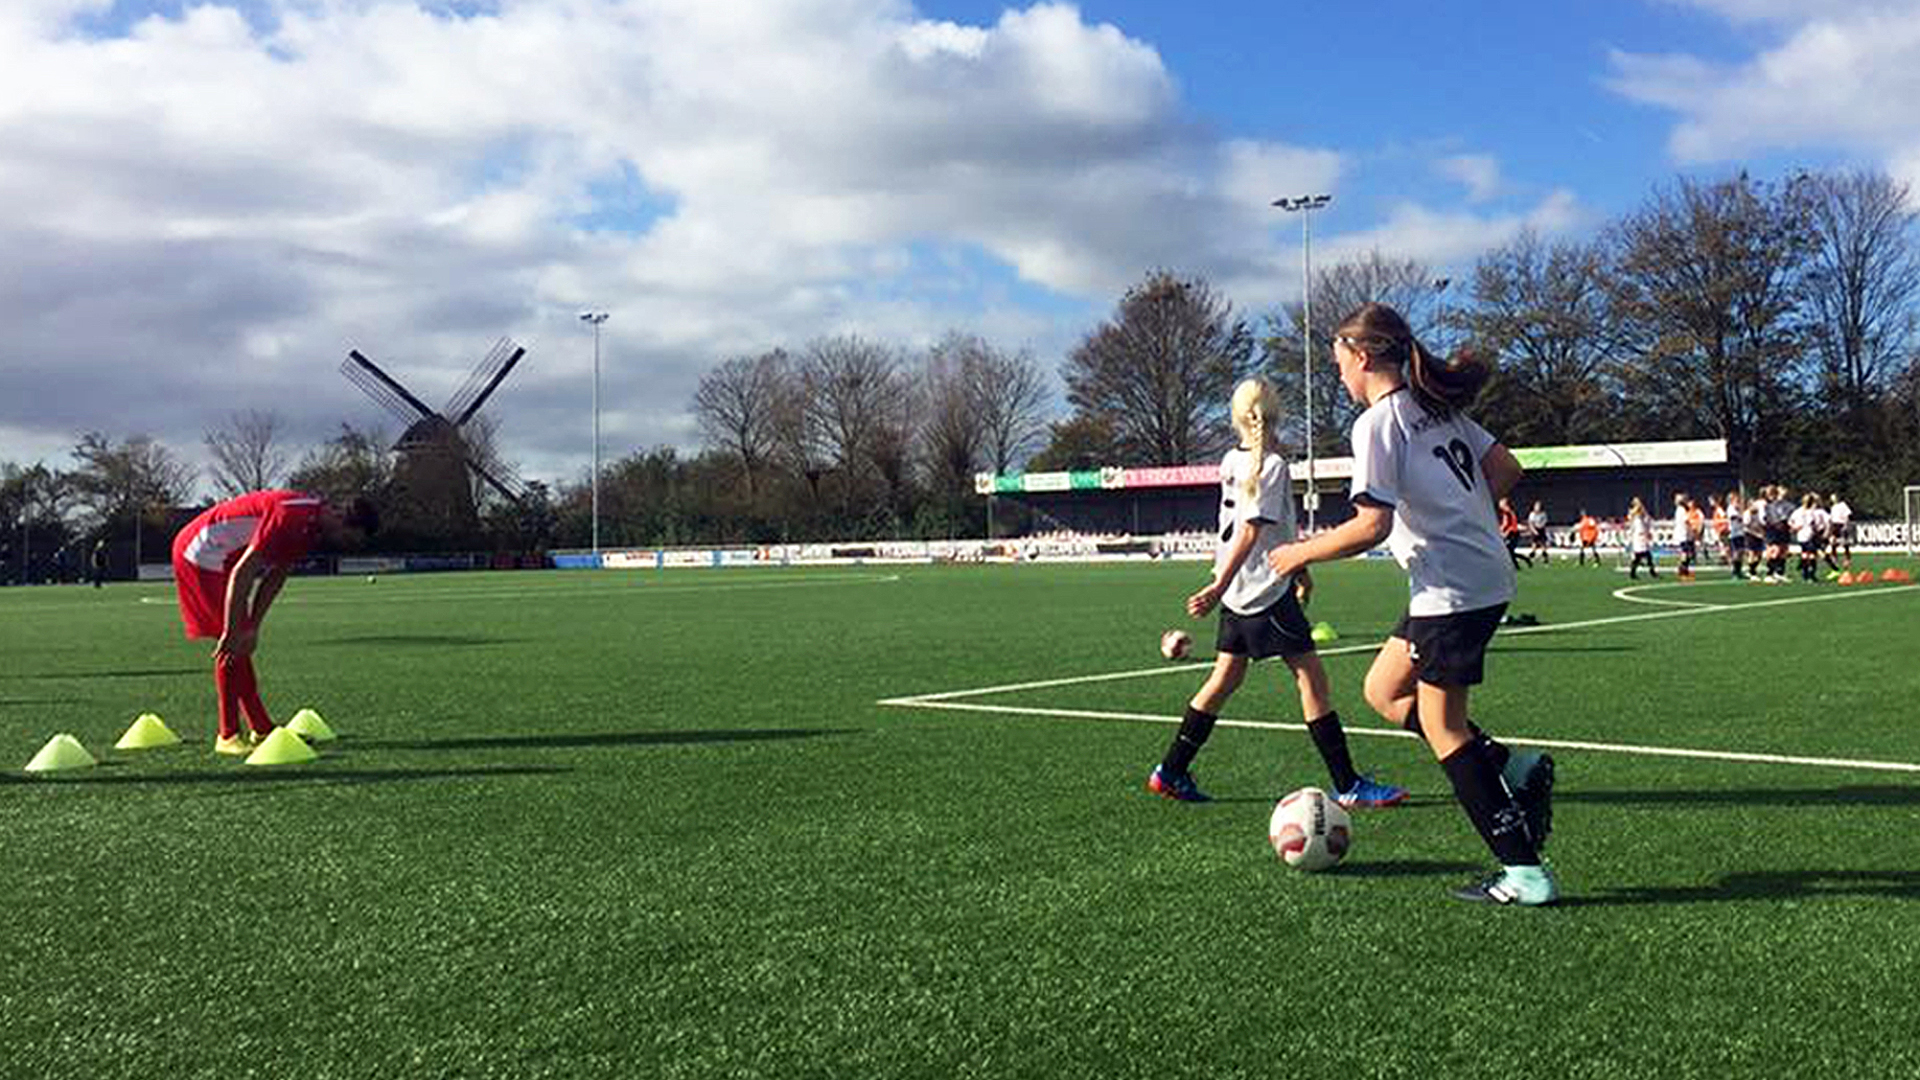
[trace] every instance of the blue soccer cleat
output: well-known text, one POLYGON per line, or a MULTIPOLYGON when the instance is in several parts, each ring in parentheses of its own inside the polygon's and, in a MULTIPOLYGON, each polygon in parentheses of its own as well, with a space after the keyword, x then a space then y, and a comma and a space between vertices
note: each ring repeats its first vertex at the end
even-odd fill
POLYGON ((1481 881, 1454 890, 1452 896, 1463 901, 1501 905, 1542 906, 1553 904, 1560 898, 1557 884, 1549 868, 1542 866, 1505 867, 1481 881))
POLYGON ((1336 800, 1343 809, 1366 808, 1379 808, 1395 806, 1405 801, 1410 793, 1404 788, 1379 782, 1369 775, 1361 775, 1351 789, 1336 793, 1336 800))
POLYGON ((1190 773, 1170 773, 1162 766, 1156 766, 1146 785, 1148 790, 1165 798, 1185 802, 1209 802, 1212 798, 1199 789, 1190 773))

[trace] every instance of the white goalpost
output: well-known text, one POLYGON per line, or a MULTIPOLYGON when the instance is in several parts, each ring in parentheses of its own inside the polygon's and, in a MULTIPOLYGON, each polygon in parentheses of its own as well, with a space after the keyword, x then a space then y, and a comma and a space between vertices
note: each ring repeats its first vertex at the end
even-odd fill
POLYGON ((1903 489, 1904 517, 1904 543, 1906 552, 1910 557, 1920 553, 1920 485, 1909 485, 1903 489))

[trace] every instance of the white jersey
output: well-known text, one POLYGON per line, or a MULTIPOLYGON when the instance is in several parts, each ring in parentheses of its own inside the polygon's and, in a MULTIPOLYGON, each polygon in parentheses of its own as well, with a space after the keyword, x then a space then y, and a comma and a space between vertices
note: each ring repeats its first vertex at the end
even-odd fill
POLYGON ((1256 492, 1250 496, 1242 485, 1253 463, 1250 451, 1236 448, 1225 455, 1219 470, 1221 485, 1218 540, 1214 562, 1216 573, 1226 564, 1235 534, 1242 523, 1257 521, 1262 523, 1250 553, 1220 599, 1224 608, 1243 615, 1260 613, 1282 598, 1292 579, 1277 575, 1267 563, 1266 554, 1280 545, 1297 539, 1297 526, 1288 463, 1284 455, 1271 451, 1264 454, 1256 492))
POLYGON ((1826 537, 1831 532, 1831 518, 1829 512, 1824 508, 1815 505, 1811 512, 1813 532, 1816 538, 1826 537))
POLYGON ((1638 514, 1629 514, 1630 549, 1636 554, 1650 552, 1652 544, 1652 527, 1650 515, 1643 512, 1638 514))
POLYGON ((1763 534, 1766 516, 1766 501, 1762 499, 1756 499, 1746 507, 1744 522, 1745 531, 1749 536, 1759 537, 1763 534))
POLYGON ((1500 534, 1494 499, 1480 461, 1496 441, 1484 428, 1457 413, 1444 417, 1428 413, 1408 391, 1396 390, 1374 402, 1357 420, 1352 431, 1353 463, 1351 498, 1394 510, 1389 548, 1410 577, 1410 616, 1433 616, 1475 610, 1511 601, 1516 585, 1513 563, 1500 534))
POLYGON ((1527 521, 1528 526, 1535 535, 1543 535, 1548 524, 1548 519, 1544 510, 1536 510, 1529 514, 1527 521))
POLYGON ((1675 534, 1674 539, 1676 544, 1686 541, 1690 538, 1690 528, 1689 513, 1683 504, 1675 509, 1672 520, 1675 534))
POLYGON ((1793 531, 1795 541, 1802 544, 1810 542, 1814 536, 1813 511, 1808 507, 1804 506, 1794 509, 1789 517, 1789 524, 1793 531))
POLYGON ((1829 513, 1831 524, 1836 531, 1843 530, 1851 521, 1851 508, 1844 500, 1836 499, 1833 503, 1829 513))

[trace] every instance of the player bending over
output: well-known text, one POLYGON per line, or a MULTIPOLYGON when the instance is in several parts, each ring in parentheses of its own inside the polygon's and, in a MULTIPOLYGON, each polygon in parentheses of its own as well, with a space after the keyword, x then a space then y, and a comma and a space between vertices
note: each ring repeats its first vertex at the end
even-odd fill
POLYGON ((1339 715, 1331 705, 1329 683, 1301 605, 1310 595, 1312 583, 1308 572, 1277 574, 1264 560, 1268 550, 1298 537, 1289 463, 1278 450, 1275 429, 1280 413, 1276 391, 1262 378, 1243 380, 1231 398, 1230 415, 1242 445, 1226 454, 1220 468, 1219 536, 1211 582, 1186 600, 1187 613, 1198 619, 1220 606, 1216 661, 1209 677, 1192 698, 1164 758, 1148 778, 1148 790, 1179 801, 1208 801, 1191 776, 1191 763, 1212 732, 1219 712, 1243 681, 1250 661, 1281 656, 1293 673, 1307 729, 1328 770, 1338 803, 1345 807, 1394 805, 1406 799, 1406 789, 1380 783, 1355 771, 1339 715))
POLYGON ((187 638, 217 638, 213 654, 218 713, 217 753, 242 755, 251 751, 250 741, 241 737, 240 720, 244 713, 253 742, 269 734, 274 726, 260 696, 252 660, 263 621, 292 568, 319 543, 333 550, 358 546, 380 526, 377 510, 367 499, 355 497, 343 512, 312 495, 275 489, 252 493, 222 502, 199 515, 176 535, 172 549, 174 578, 187 638))
POLYGON ((1452 894, 1462 900, 1542 906, 1558 899, 1557 884, 1538 854, 1550 827, 1553 762, 1546 754, 1513 752, 1478 728, 1469 717, 1469 690, 1483 680, 1484 652, 1515 593, 1516 575, 1499 534, 1494 502, 1515 487, 1523 470, 1510 451, 1459 410, 1470 404, 1491 372, 1482 362, 1469 360, 1445 367, 1416 340, 1402 315, 1385 305, 1368 303, 1353 313, 1336 330, 1333 352, 1343 385, 1365 410, 1352 427, 1354 518, 1317 537, 1276 548, 1267 558, 1275 573, 1292 574, 1316 562, 1352 556, 1386 540, 1410 579, 1410 605, 1366 675, 1366 698, 1383 715, 1425 739, 1448 777, 1461 807, 1500 864, 1499 871, 1452 894))

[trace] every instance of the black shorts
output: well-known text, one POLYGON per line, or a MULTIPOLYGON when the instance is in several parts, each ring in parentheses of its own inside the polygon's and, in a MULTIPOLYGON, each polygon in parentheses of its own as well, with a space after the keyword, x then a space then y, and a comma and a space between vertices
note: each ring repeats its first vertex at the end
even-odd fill
POLYGON ((1790 540, 1790 534, 1786 525, 1767 525, 1765 529, 1764 537, 1767 546, 1786 547, 1790 540))
POLYGON ((1681 542, 1679 546, 1681 552, 1686 559, 1691 560, 1696 557, 1696 542, 1692 540, 1686 540, 1681 542))
POLYGON ((1216 643, 1217 652, 1258 660, 1276 657, 1291 658, 1316 652, 1311 629, 1293 588, 1289 587, 1280 599, 1263 611, 1242 616, 1222 606, 1216 643))
POLYGON ((1741 537, 1742 549, 1756 555, 1761 554, 1765 546, 1762 536, 1747 534, 1741 537))
POLYGON ((1406 640, 1419 681, 1438 686, 1472 686, 1484 681, 1484 654, 1508 607, 1503 603, 1490 607, 1438 616, 1403 616, 1390 636, 1406 640))

